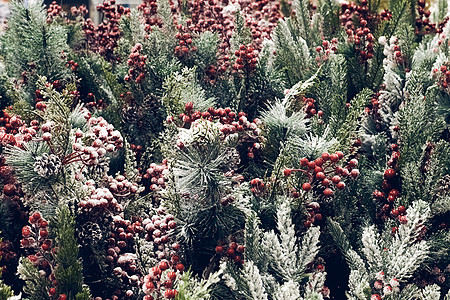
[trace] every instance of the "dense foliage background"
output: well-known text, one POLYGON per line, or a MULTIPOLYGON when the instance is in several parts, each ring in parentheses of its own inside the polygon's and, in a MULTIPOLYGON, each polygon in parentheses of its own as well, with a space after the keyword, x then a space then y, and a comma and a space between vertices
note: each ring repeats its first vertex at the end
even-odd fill
POLYGON ((450 299, 450 230, 450 39, 449 4, 444 0, 428 3, 424 0, 359 1, 346 4, 335 1, 283 0, 145 0, 135 9, 126 8, 110 0, 96 7, 104 17, 99 25, 86 18, 85 6, 64 12, 56 2, 45 8, 41 0, 10 2, 11 15, 0 37, 0 263, 1 268, 0 299, 222 299, 387 299, 450 299))

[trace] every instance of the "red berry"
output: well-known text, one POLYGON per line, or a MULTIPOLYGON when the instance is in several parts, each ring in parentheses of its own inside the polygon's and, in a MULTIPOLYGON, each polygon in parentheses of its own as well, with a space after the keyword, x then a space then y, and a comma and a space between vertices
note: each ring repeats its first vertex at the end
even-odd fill
POLYGON ((342 159, 344 156, 343 152, 339 151, 337 151, 336 154, 337 154, 339 159, 342 159))
POLYGON ((50 288, 49 290, 49 294, 53 296, 54 295, 56 294, 56 289, 54 288, 50 288))
POLYGON ((168 263, 165 261, 161 261, 159 264, 159 268, 163 271, 167 269, 168 269, 168 263))
POLYGON ((242 245, 238 245, 240 246, 237 246, 237 252, 242 253, 244 253, 245 249, 246 248, 242 245))
POLYGON ((395 173, 396 173, 394 169, 388 168, 390 169, 387 169, 384 173, 384 178, 387 179, 391 179, 395 177, 395 173))
POLYGON ((31 228, 28 226, 24 226, 22 229, 22 236, 25 237, 29 237, 31 233, 31 228))
POLYGON ((215 249, 216 253, 222 253, 224 249, 223 246, 219 246, 221 245, 217 246, 216 247, 215 249))
POLYGON ((324 152, 321 157, 322 157, 323 161, 325 162, 330 159, 330 154, 326 152, 324 152))
POLYGON ((401 224, 405 224, 409 221, 408 220, 406 216, 401 216, 400 215, 399 220, 401 224))
POLYGON ((315 163, 316 162, 312 161, 308 163, 308 168, 310 169, 314 169, 315 167, 315 163))
POLYGON ((167 277, 172 281, 174 281, 176 278, 176 273, 172 271, 167 273, 167 277))
POLYGON ((291 175, 292 170, 290 169, 285 169, 284 172, 284 176, 288 177, 289 176, 291 175))
POLYGON ((334 184, 338 184, 341 180, 340 176, 336 175, 332 177, 332 181, 334 184))
POLYGON ((328 187, 330 183, 330 180, 327 178, 326 178, 324 179, 323 179, 321 184, 323 185, 321 186, 328 187))
POLYGON ((339 160, 339 156, 336 154, 331 154, 330 156, 330 160, 333 162, 337 162, 339 160))
POLYGON ((358 169, 353 169, 350 174, 353 178, 357 178, 358 177, 360 173, 358 169))
POLYGON ((340 182, 335 186, 340 190, 341 190, 345 189, 345 185, 346 186, 344 182, 340 182))
POLYGON ((309 183, 305 183, 302 185, 302 189, 307 192, 310 190, 311 190, 311 184, 309 183))
POLYGON ((404 214, 406 211, 406 210, 405 206, 402 205, 397 208, 400 214, 404 214))
POLYGON ((227 251, 227 255, 230 256, 234 256, 235 254, 235 250, 231 248, 230 247, 227 251))
POLYGON ((319 180, 324 180, 325 178, 325 174, 323 172, 320 172, 316 173, 316 179, 319 180))
POLYGON ((303 166, 307 166, 309 161, 308 160, 308 159, 304 157, 304 159, 303 157, 300 161, 300 165, 303 166))
POLYGON ((391 209, 391 214, 395 217, 397 217, 399 215, 399 211, 397 209, 393 209, 392 211, 391 209))
POLYGON ((184 271, 185 268, 183 264, 180 263, 176 265, 176 269, 181 272, 184 271))
POLYGON ((64 294, 60 294, 58 298, 58 300, 67 300, 67 296, 64 294))
POLYGON ((326 188, 323 192, 325 196, 329 197, 333 195, 333 191, 329 188, 326 188))
POLYGON ((349 165, 351 168, 355 168, 358 164, 358 160, 354 159, 353 159, 349 161, 349 165))
POLYGON ((192 110, 194 105, 193 104, 192 102, 187 102, 185 105, 185 110, 188 112, 192 110))
POLYGON ((315 162, 316 166, 317 166, 321 167, 323 164, 323 159, 320 157, 316 159, 315 162))

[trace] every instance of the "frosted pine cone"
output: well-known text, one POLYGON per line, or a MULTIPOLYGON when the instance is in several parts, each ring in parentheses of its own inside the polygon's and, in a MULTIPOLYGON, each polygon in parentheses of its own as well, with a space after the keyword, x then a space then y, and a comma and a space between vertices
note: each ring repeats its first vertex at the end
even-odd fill
POLYGON ((61 161, 57 155, 44 153, 42 156, 36 158, 36 160, 34 166, 34 171, 40 175, 41 177, 48 178, 58 173, 61 167, 61 161))

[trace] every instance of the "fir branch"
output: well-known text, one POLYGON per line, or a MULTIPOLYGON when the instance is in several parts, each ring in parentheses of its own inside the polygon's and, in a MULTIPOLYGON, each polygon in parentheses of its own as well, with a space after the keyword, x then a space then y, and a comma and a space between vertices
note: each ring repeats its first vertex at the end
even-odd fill
POLYGON ((33 265, 33 263, 26 258, 22 257, 19 262, 18 272, 21 279, 25 281, 25 285, 23 289, 24 293, 26 293, 29 299, 30 300, 51 300, 48 293, 48 289, 51 286, 49 281, 46 276, 41 276, 38 269, 33 265))
POLYGON ((275 300, 296 299, 303 299, 300 294, 300 287, 299 283, 292 280, 290 280, 278 286, 278 288, 274 294, 274 298, 275 300))
POLYGON ((179 72, 172 73, 165 81, 163 86, 164 90, 164 94, 161 100, 165 107, 168 115, 177 116, 185 111, 185 104, 191 101, 194 105, 194 109, 200 111, 205 111, 210 107, 215 107, 215 99, 208 97, 196 78, 196 69, 190 69, 186 67, 179 72))
POLYGON ((380 238, 375 229, 375 226, 371 225, 373 226, 366 227, 363 232, 362 237, 362 242, 363 246, 362 250, 367 260, 369 267, 369 272, 374 274, 382 268, 382 257, 378 243, 378 241, 380 238))
POLYGON ((55 270, 55 275, 58 282, 58 291, 65 294, 70 298, 86 293, 83 289, 82 285, 83 283, 82 265, 78 259, 78 246, 75 235, 75 220, 73 215, 69 211, 68 207, 62 207, 57 213, 52 226, 56 236, 56 242, 58 246, 58 251, 56 255, 57 266, 55 270))
POLYGON ((351 100, 350 105, 349 111, 347 112, 346 117, 336 134, 338 140, 340 144, 341 149, 347 149, 350 145, 352 141, 351 137, 352 133, 358 130, 358 122, 363 113, 364 108, 370 99, 372 95, 372 91, 368 89, 364 89, 357 95, 351 100))
POLYGON ((398 232, 393 238, 391 245, 389 245, 389 250, 386 254, 387 272, 385 273, 395 278, 400 282, 405 281, 411 277, 415 270, 417 270, 429 255, 429 244, 423 240, 419 242, 417 241, 423 225, 429 217, 430 213, 430 208, 426 202, 420 200, 414 202, 407 210, 407 215, 408 223, 399 225, 398 232))
POLYGON ((280 205, 277 212, 277 230, 280 232, 278 237, 273 231, 264 234, 264 243, 270 257, 270 266, 286 281, 293 280, 299 282, 302 280, 306 267, 314 258, 317 254, 319 249, 318 245, 320 232, 318 227, 313 227, 308 230, 303 237, 300 249, 297 244, 297 240, 295 233, 294 225, 292 224, 290 204, 285 200, 280 205))
POLYGON ((184 272, 178 282, 178 292, 177 299, 182 300, 207 300, 211 298, 211 294, 210 296, 212 286, 220 281, 220 277, 222 274, 223 270, 219 269, 218 271, 211 274, 209 276, 206 280, 204 279, 199 280, 193 276, 192 271, 188 271, 184 272))

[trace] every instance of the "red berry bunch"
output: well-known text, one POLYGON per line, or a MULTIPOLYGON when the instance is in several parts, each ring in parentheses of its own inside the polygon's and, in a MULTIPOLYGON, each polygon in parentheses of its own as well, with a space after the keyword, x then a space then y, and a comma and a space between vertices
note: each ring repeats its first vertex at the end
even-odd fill
POLYGON ((138 43, 131 50, 131 52, 127 61, 128 66, 130 66, 128 73, 129 74, 124 77, 125 81, 129 81, 133 78, 138 84, 142 83, 145 78, 145 64, 147 57, 147 56, 139 54, 142 49, 142 44, 138 43))
POLYGON ((158 299, 163 295, 167 298, 176 296, 177 291, 173 289, 174 280, 186 269, 180 261, 178 253, 180 249, 180 244, 173 242, 169 236, 169 232, 177 227, 177 225, 172 215, 166 213, 164 209, 160 208, 157 215, 153 215, 151 219, 147 218, 142 222, 145 229, 145 240, 153 244, 155 250, 153 254, 154 258, 159 261, 157 265, 151 268, 149 273, 145 276, 142 288, 147 298, 143 299, 158 299))
POLYGON ((313 202, 308 203, 306 207, 307 207, 308 215, 306 221, 304 222, 304 226, 308 228, 309 227, 313 225, 311 224, 319 224, 323 219, 323 217, 321 213, 320 212, 320 204, 317 202, 313 201, 313 202))
POLYGON ((2 110, 4 111, 0 111, 0 145, 6 145, 8 144, 20 147, 22 148, 23 142, 27 142, 31 140, 36 134, 39 129, 38 122, 39 121, 33 120, 30 122, 31 126, 29 126, 24 122, 22 120, 20 116, 16 115, 11 116, 6 110, 2 110))
POLYGON ((259 197, 263 195, 264 194, 266 190, 266 186, 262 180, 258 178, 255 178, 250 181, 251 189, 251 191, 254 195, 259 197))
POLYGON ((137 287, 139 284, 139 278, 140 274, 137 260, 134 254, 133 245, 135 235, 144 231, 140 221, 136 220, 133 224, 130 220, 124 220, 120 215, 114 215, 110 230, 110 236, 107 241, 106 261, 111 267, 113 272, 121 281, 121 287, 114 292, 115 296, 132 295, 134 294, 130 287, 137 287))
POLYGON ((122 205, 116 200, 111 192, 108 188, 95 188, 93 187, 95 183, 90 180, 86 182, 86 186, 92 189, 91 194, 86 199, 82 200, 78 203, 79 208, 87 212, 94 211, 112 211, 119 212, 123 211, 122 205))
POLYGON ((88 14, 88 10, 84 4, 78 7, 73 6, 70 8, 70 12, 72 17, 83 17, 87 15, 88 14))
POLYGON ((150 168, 147 169, 145 173, 142 177, 143 179, 142 183, 145 187, 146 188, 145 192, 153 191, 157 191, 166 187, 165 183, 166 181, 165 174, 167 171, 168 167, 168 163, 167 159, 163 159, 161 165, 156 165, 158 164, 152 163, 150 164, 150 168))
POLYGON ((107 181, 108 187, 109 189, 112 193, 114 197, 120 200, 121 199, 134 195, 138 192, 138 186, 136 183, 129 181, 126 177, 122 175, 119 175, 114 178, 113 176, 107 176, 105 180, 107 181))
POLYGON ((242 265, 244 262, 244 258, 243 258, 245 250, 245 246, 243 244, 239 244, 237 243, 235 238, 231 237, 229 242, 223 240, 218 243, 218 246, 216 246, 215 250, 218 255, 227 257, 230 261, 234 261, 237 265, 242 265))
POLYGON ((278 20, 283 18, 280 7, 280 2, 271 0, 260 0, 256 1, 246 0, 238 0, 239 3, 242 10, 246 25, 250 29, 253 40, 252 44, 258 49, 260 50, 264 39, 270 39, 272 31, 276 27, 278 20))
POLYGON ((118 130, 114 130, 114 126, 110 124, 102 117, 95 118, 87 116, 90 127, 87 133, 83 134, 80 130, 76 132, 76 140, 72 147, 74 152, 73 152, 65 157, 62 162, 64 164, 68 164, 76 161, 80 161, 89 166, 94 166, 99 164, 107 152, 113 152, 123 147, 123 138, 121 134, 118 130), (84 146, 81 140, 83 136, 87 142, 91 142, 89 146, 84 146))
POLYGON ((362 0, 360 5, 358 5, 353 2, 349 3, 343 3, 341 6, 341 11, 340 18, 341 24, 345 27, 349 42, 353 42, 355 46, 355 51, 360 57, 360 62, 365 63, 373 57, 374 50, 373 47, 374 37, 371 32, 375 29, 377 23, 383 20, 389 20, 392 16, 391 12, 385 11, 380 14, 373 14, 369 11, 368 0, 362 0), (354 21, 355 17, 359 24, 358 27, 355 27, 354 21))
POLYGON ((435 69, 434 68, 433 73, 437 81, 439 86, 440 86, 448 93, 450 93, 450 87, 449 89, 450 81, 450 71, 446 65, 442 65, 439 69, 435 69))
POLYGON ((317 102, 312 98, 307 98, 303 97, 304 108, 305 112, 306 113, 308 118, 310 118, 317 114, 319 117, 319 118, 323 116, 323 111, 321 111, 317 112, 316 108, 314 103, 317 102))
POLYGON ((179 23, 176 27, 178 31, 176 35, 175 36, 179 41, 179 45, 175 47, 175 55, 180 58, 186 58, 190 55, 189 54, 194 52, 197 51, 197 48, 191 44, 193 43, 192 36, 189 32, 188 28, 180 24, 179 23))
MULTIPOLYGON (((228 107, 215 109, 211 107, 205 112, 196 111, 193 109, 194 105, 191 101, 185 104, 185 113, 180 114, 179 118, 183 122, 178 126, 182 127, 191 126, 193 122, 200 119, 204 119, 212 122, 216 120, 220 122, 221 126, 220 130, 222 134, 222 139, 226 138, 232 134, 237 133, 239 134, 239 139, 247 145, 247 157, 254 159, 255 155, 261 148, 261 143, 263 139, 261 135, 261 129, 259 128, 262 123, 259 119, 255 118, 252 122, 248 121, 247 116, 244 112, 240 112, 237 114, 228 107)), ((177 145, 181 150, 185 146, 182 141, 178 141, 177 145)), ((174 118, 169 116, 166 121, 169 123, 174 123, 174 118)))
POLYGON ((39 212, 34 212, 29 218, 29 222, 31 226, 27 225, 22 228, 22 234, 23 238, 21 242, 22 247, 35 249, 39 254, 50 253, 52 245, 52 240, 48 239, 49 232, 48 231, 48 222, 43 218, 39 212))
POLYGON ((157 9, 158 5, 156 0, 144 0, 137 8, 138 10, 143 12, 144 19, 146 24, 145 29, 147 32, 151 31, 151 26, 161 26, 162 24, 161 20, 157 17, 157 9))
POLYGON ((344 158, 344 154, 340 151, 335 152, 337 153, 330 154, 326 152, 314 160, 310 161, 305 157, 300 160, 300 165, 307 169, 285 169, 283 174, 287 177, 289 176, 294 172, 300 172, 308 177, 308 182, 303 183, 302 188, 305 192, 310 191, 314 185, 324 188, 323 195, 330 198, 334 193, 332 189, 330 188, 332 183, 337 189, 341 190, 345 189, 345 184, 341 179, 347 177, 357 178, 360 170, 356 169, 358 162, 355 158, 350 160, 345 168, 336 165, 338 162, 344 158))
POLYGON ((114 52, 117 46, 117 42, 120 37, 119 23, 122 15, 130 14, 131 10, 120 5, 116 5, 116 0, 109 0, 97 5, 97 10, 103 14, 104 18, 102 22, 96 27, 90 18, 83 23, 83 28, 88 45, 91 51, 98 53, 111 61, 117 60, 114 52))
POLYGON ((316 47, 316 51, 318 54, 317 58, 316 56, 316 61, 319 63, 327 61, 331 53, 336 53, 337 51, 337 46, 338 42, 337 38, 333 38, 330 44, 330 41, 324 39, 321 46, 316 47))
POLYGON ((56 3, 58 2, 54 1, 49 5, 49 6, 47 10, 47 23, 50 23, 55 19, 59 17, 63 17, 63 13, 64 14, 61 6, 56 3))
POLYGON ((79 64, 73 61, 74 60, 69 60, 67 64, 66 63, 66 67, 70 67, 72 71, 76 71, 79 67, 79 64))
POLYGON ((253 72, 256 68, 257 63, 258 51, 254 49, 252 45, 240 45, 239 50, 235 50, 236 61, 234 65, 233 63, 233 69, 239 73, 248 75, 253 72))
POLYGON ((18 258, 18 253, 16 253, 13 244, 9 241, 5 240, 1 240, 0 243, 0 275, 4 275, 5 274, 9 271, 13 271, 18 258))
POLYGON ((392 217, 396 218, 402 223, 406 221, 406 216, 404 216, 406 209, 402 206, 395 208, 393 206, 395 202, 400 195, 399 191, 393 187, 394 182, 398 179, 397 173, 396 169, 398 169, 398 161, 400 157, 400 153, 398 150, 398 144, 392 144, 391 147, 392 153, 388 163, 389 168, 385 170, 383 177, 384 177, 382 184, 383 190, 388 194, 387 198, 385 193, 378 191, 379 190, 374 191, 373 195, 377 200, 386 203, 382 206, 381 213, 381 217, 385 219, 390 211, 392 217))
POLYGON ((106 107, 106 106, 103 100, 101 99, 96 100, 94 94, 92 93, 88 93, 86 97, 86 107, 91 108, 102 109, 106 107))

